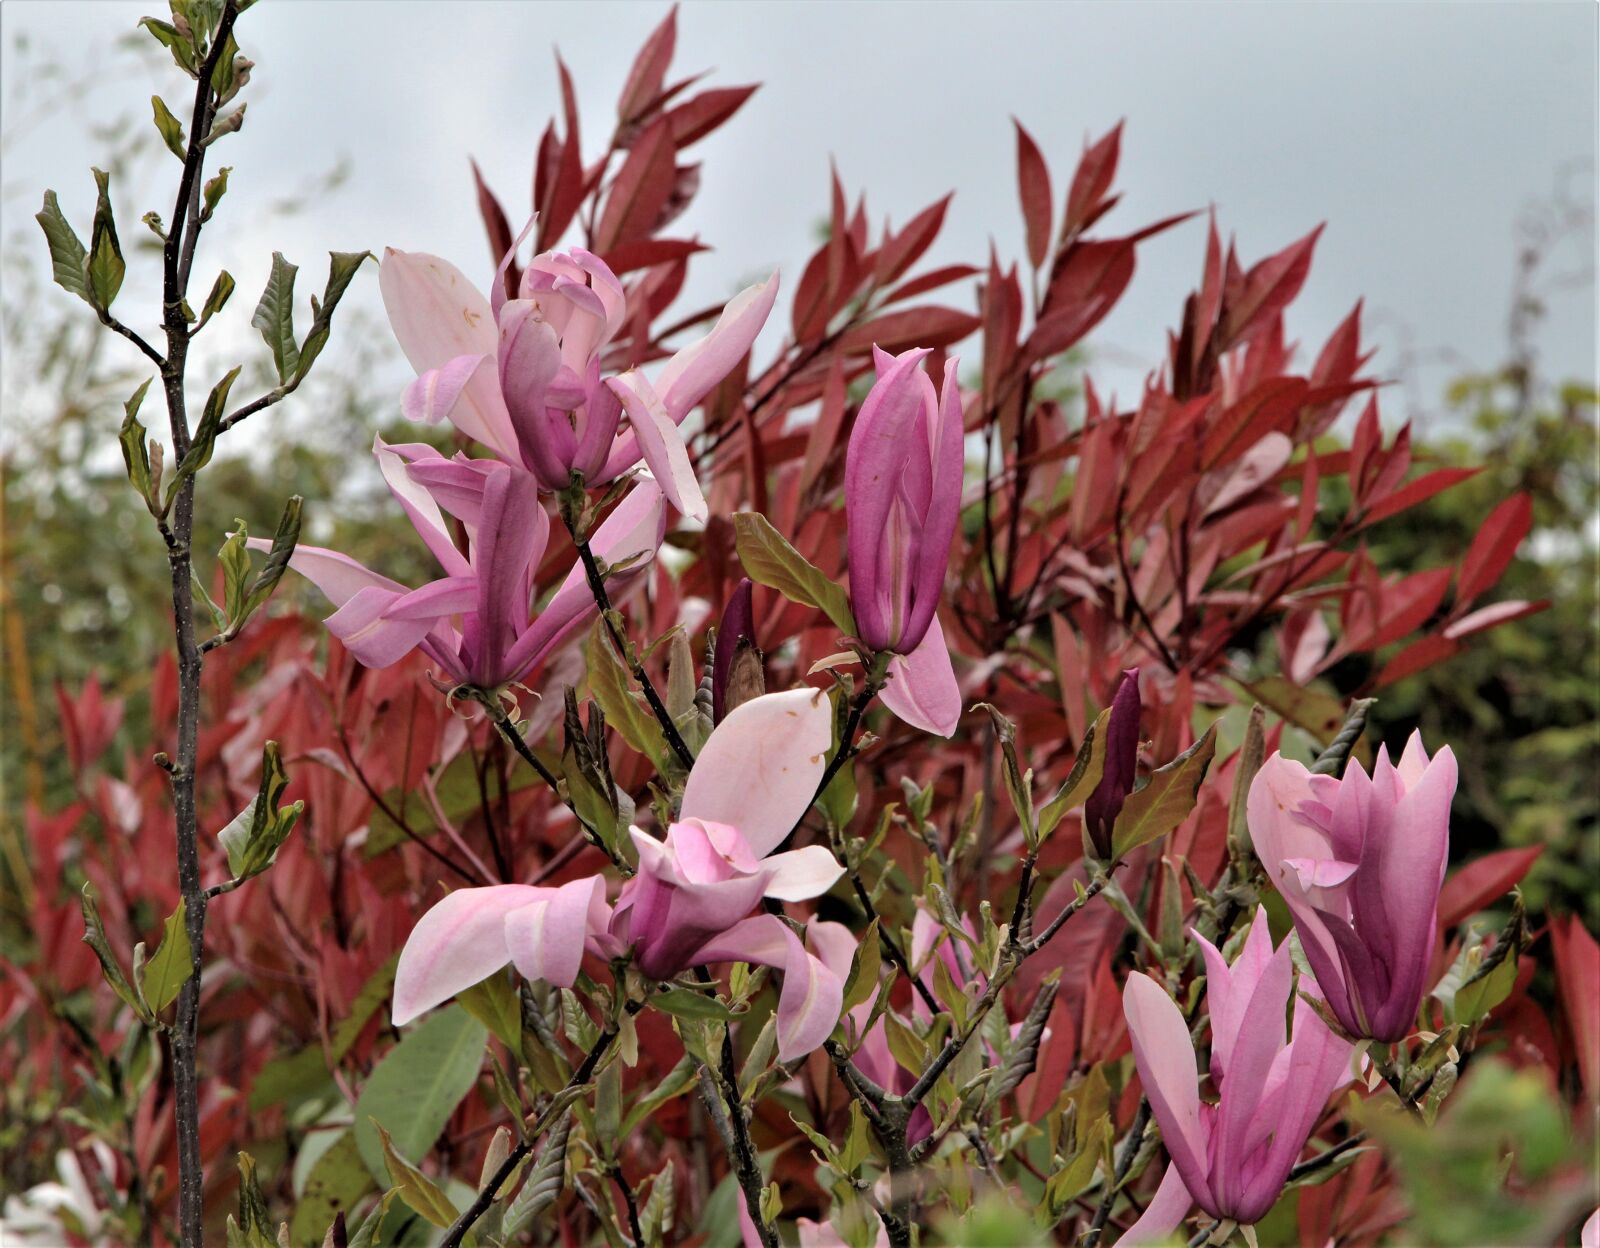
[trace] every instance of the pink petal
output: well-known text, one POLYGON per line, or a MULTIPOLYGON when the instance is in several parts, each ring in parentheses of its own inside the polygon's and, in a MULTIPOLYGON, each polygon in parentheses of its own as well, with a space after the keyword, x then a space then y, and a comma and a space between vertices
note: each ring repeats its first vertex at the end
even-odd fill
MULTIPOLYGON (((349 556, 333 550, 298 543, 291 557, 289 566, 312 582, 337 608, 342 607, 362 589, 377 588, 399 595, 406 593, 406 586, 370 570, 349 556)), ((265 553, 271 551, 271 539, 249 538, 246 543, 249 548, 265 553)))
POLYGON ((961 694, 940 624, 935 614, 926 634, 910 655, 896 655, 889 664, 891 679, 879 694, 885 705, 907 724, 945 738, 951 737, 957 727, 962 709, 961 694))
POLYGON ((682 817, 728 824, 738 829, 757 856, 764 856, 785 839, 809 808, 826 765, 833 734, 833 709, 821 691, 804 688, 780 693, 765 694, 737 707, 710 735, 687 779, 681 807, 682 817))
POLYGON ((802 901, 821 896, 843 875, 844 870, 827 847, 817 845, 770 856, 762 861, 771 876, 764 895, 782 901, 802 901))
POLYGON ((507 914, 504 921, 505 943, 516 970, 529 980, 541 980, 560 987, 571 987, 576 981, 586 944, 591 935, 604 930, 609 916, 603 877, 595 876, 573 881, 553 890, 543 890, 549 895, 507 914))
POLYGON ((1206 1135, 1201 1123, 1197 1064, 1188 1028, 1178 1007, 1155 980, 1140 971, 1130 974, 1124 988, 1123 1003, 1139 1075, 1175 1169, 1181 1172, 1186 1189, 1203 1205, 1209 1205, 1206 1135))
POLYGON ((838 1023, 843 1001, 843 981, 821 961, 808 953, 793 932, 780 920, 769 914, 743 920, 706 943, 694 956, 695 963, 738 961, 781 968, 784 974, 777 1021, 779 1061, 790 1062, 820 1047, 838 1023))
POLYGON ((411 478, 405 459, 379 436, 375 438, 373 450, 386 484, 407 515, 419 535, 449 577, 471 575, 471 564, 456 547, 437 503, 427 489, 411 478))
POLYGON ((549 519, 540 503, 536 481, 526 473, 506 467, 493 474, 485 486, 482 521, 473 552, 478 588, 476 648, 473 678, 488 688, 516 678, 521 673, 508 662, 515 643, 529 625, 529 601, 532 573, 543 553, 548 534, 549 519))
POLYGON ((503 967, 510 959, 504 933, 506 915, 551 891, 521 884, 460 889, 446 896, 422 917, 408 938, 397 963, 392 1010, 393 1025, 401 1026, 503 967))
POLYGON ((1223 1080, 1246 1008, 1273 954, 1271 935, 1264 907, 1258 907, 1243 948, 1231 968, 1217 948, 1197 932, 1193 934, 1200 945, 1207 972, 1206 990, 1212 1037, 1211 1050, 1211 1069, 1214 1081, 1223 1080))
POLYGON ((1166 1242, 1188 1215, 1194 1204, 1194 1200, 1184 1183, 1176 1165, 1169 1165, 1150 1203, 1141 1215, 1117 1241, 1119 1247, 1135 1248, 1135 1245, 1166 1242))
POLYGON ((673 423, 681 423, 686 415, 731 372, 749 351, 769 316, 779 290, 779 276, 776 272, 766 281, 746 288, 727 303, 712 330, 703 338, 677 352, 663 367, 655 379, 655 387, 673 423))
POLYGON ((467 354, 455 357, 441 366, 421 373, 405 390, 402 397, 402 412, 405 418, 414 422, 435 425, 452 416, 468 385, 479 370, 493 368, 493 355, 467 354))
POLYGON ((682 514, 699 522, 706 521, 708 510, 680 432, 652 387, 636 369, 607 380, 607 385, 623 404, 645 460, 667 500, 682 514))
POLYGON ((467 609, 476 594, 476 581, 470 578, 454 578, 433 583, 411 594, 397 595, 390 591, 369 587, 358 592, 325 621, 328 628, 365 667, 384 668, 402 659, 420 644, 440 618, 467 609))

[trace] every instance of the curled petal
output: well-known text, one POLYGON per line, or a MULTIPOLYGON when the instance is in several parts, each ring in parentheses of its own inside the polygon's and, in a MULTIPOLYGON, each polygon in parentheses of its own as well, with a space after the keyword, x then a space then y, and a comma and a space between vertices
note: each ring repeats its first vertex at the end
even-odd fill
POLYGON ((782 969, 784 978, 777 1019, 779 1060, 786 1063, 813 1051, 826 1040, 838 1022, 843 1002, 843 983, 839 976, 820 960, 807 952, 799 939, 783 922, 768 914, 743 920, 706 943, 694 956, 695 963, 739 961, 782 969))
POLYGON ((573 881, 553 890, 540 890, 549 894, 506 915, 504 938, 511 960, 520 974, 530 980, 541 980, 563 988, 574 985, 588 940, 605 929, 609 916, 603 877, 595 876, 573 881))
POLYGON ((825 846, 814 845, 800 849, 770 856, 763 860, 762 865, 771 875, 764 895, 783 901, 801 901, 817 897, 828 891, 845 871, 825 846))
MULTIPOLYGON (((297 543, 288 566, 312 582, 338 609, 362 590, 374 587, 400 596, 406 592, 406 587, 367 568, 349 556, 333 550, 297 543)), ((272 549, 272 540, 260 538, 249 538, 245 544, 251 549, 265 553, 272 549)))
POLYGON ((392 1011, 394 1025, 399 1027, 505 966, 510 959, 504 933, 506 916, 552 891, 519 884, 460 889, 446 896, 420 919, 408 938, 397 963, 392 1011))

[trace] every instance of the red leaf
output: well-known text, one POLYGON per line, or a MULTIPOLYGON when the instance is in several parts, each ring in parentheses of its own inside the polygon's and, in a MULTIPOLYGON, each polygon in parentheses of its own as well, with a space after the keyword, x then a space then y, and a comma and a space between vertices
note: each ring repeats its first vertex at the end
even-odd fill
POLYGON ((1439 635, 1424 636, 1404 648, 1387 662, 1373 683, 1375 688, 1386 687, 1455 655, 1463 649, 1461 643, 1439 635))
POLYGON ((1503 896, 1522 879, 1545 848, 1541 845, 1494 852, 1463 866, 1444 883, 1439 900, 1438 919, 1441 930, 1448 930, 1503 896))
POLYGON ((675 49, 677 7, 675 4, 666 17, 648 37, 635 59, 620 95, 617 112, 620 128, 644 118, 659 95, 675 49))
POLYGON ((1016 130, 1019 195, 1026 231, 1027 250, 1032 267, 1037 270, 1043 265, 1049 251, 1052 220, 1053 198, 1047 165, 1035 141, 1018 120, 1012 117, 1016 130))
MULTIPOLYGON (((485 183, 475 160, 470 160, 474 180, 479 210, 488 236, 492 263, 497 266, 513 245, 514 235, 504 211, 498 200, 485 183)), ((521 288, 518 267, 514 260, 508 268, 506 276, 506 290, 514 292, 521 288)))
POLYGON ((1359 644, 1361 649, 1379 649, 1402 639, 1429 619, 1438 607, 1449 585, 1452 570, 1446 566, 1424 570, 1402 578, 1397 582, 1384 585, 1380 602, 1375 607, 1377 626, 1370 639, 1359 644))
POLYGON ((680 150, 713 132, 728 121, 758 88, 759 83, 745 86, 709 89, 673 108, 665 115, 674 143, 680 150))
POLYGON ((1533 516, 1531 497, 1525 493, 1517 493, 1501 502, 1480 527, 1462 563, 1457 589, 1457 603, 1470 602, 1495 584, 1514 556, 1518 547, 1531 528, 1533 516))
POLYGON ((648 236, 673 190, 677 174, 671 137, 665 121, 657 121, 638 139, 609 189, 596 234, 596 250, 603 255, 619 244, 648 236))
POLYGON ((1128 239, 1076 243, 1070 247, 1052 279, 1042 315, 1028 338, 1028 354, 1036 359, 1060 354, 1080 340, 1108 314, 1130 283, 1135 269, 1134 247, 1128 239))
POLYGON ((1582 1083, 1591 1102, 1600 1102, 1600 993, 1595 990, 1600 981, 1600 946, 1578 916, 1567 916, 1566 921, 1556 920, 1551 927, 1558 985, 1564 1010, 1574 1043, 1582 1083))
POLYGON ((1224 348, 1246 341, 1269 325, 1274 315, 1282 311, 1299 292, 1309 271, 1314 247, 1323 228, 1321 224, 1308 235, 1277 254, 1260 262, 1245 274, 1236 298, 1228 298, 1223 333, 1224 348))
POLYGON ((1490 605, 1471 612, 1449 624, 1443 631, 1443 635, 1452 639, 1459 639, 1547 609, 1550 604, 1548 600, 1529 601, 1515 600, 1490 605))
POLYGON ((862 351, 875 344, 886 352, 895 353, 915 347, 943 348, 961 340, 978 328, 981 320, 978 316, 952 308, 932 305, 923 305, 884 314, 844 335, 840 342, 840 350, 847 352, 862 351))
POLYGON ((1111 131, 1086 150, 1077 167, 1069 192, 1063 229, 1065 235, 1072 236, 1087 227, 1114 180, 1120 154, 1120 139, 1123 123, 1119 121, 1111 131))
MULTIPOLYGON (((915 215, 900 231, 886 238, 878 253, 875 275, 879 285, 885 285, 896 280, 914 264, 934 241, 941 229, 953 191, 915 215)), ((905 297, 904 293, 896 292, 895 298, 905 297)))
POLYGON ((827 323, 826 296, 827 272, 827 249, 826 245, 813 254, 806 264, 796 289, 792 307, 792 321, 794 336, 797 342, 806 342, 820 336, 827 323))
POLYGON ((1475 475, 1483 469, 1442 468, 1432 471, 1400 488, 1383 500, 1374 502, 1364 514, 1360 525, 1364 528, 1421 503, 1446 489, 1475 475))
POLYGON ((1233 455, 1248 449, 1268 432, 1283 431, 1303 403, 1308 384, 1303 379, 1292 377, 1276 377, 1258 386, 1220 414, 1206 433, 1201 452, 1200 467, 1206 471, 1233 455))
POLYGON ((683 259, 698 252, 708 250, 707 246, 694 240, 682 240, 645 238, 617 246, 602 257, 615 274, 620 275, 656 265, 683 259))
POLYGON ((915 296, 951 283, 969 278, 980 271, 976 266, 959 264, 939 268, 909 280, 893 290, 885 298, 884 303, 891 303, 915 296))

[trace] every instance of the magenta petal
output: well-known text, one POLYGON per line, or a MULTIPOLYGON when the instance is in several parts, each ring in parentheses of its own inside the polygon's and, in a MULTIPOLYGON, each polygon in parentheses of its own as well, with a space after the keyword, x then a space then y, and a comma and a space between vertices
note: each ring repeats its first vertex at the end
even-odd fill
POLYGON ((896 655, 889 663, 891 679, 880 692, 881 700, 896 716, 909 725, 945 738, 952 736, 958 724, 962 708, 961 695, 940 623, 935 615, 922 639, 909 655, 896 655))
POLYGON ((1129 975, 1123 994, 1124 1011, 1140 1078, 1175 1168, 1183 1175, 1184 1184, 1199 1203, 1209 1208, 1211 1199, 1207 1175, 1206 1132, 1201 1122, 1197 1064, 1188 1028, 1178 1007, 1155 980, 1140 971, 1129 975))
POLYGON ((522 885, 502 885, 458 890, 446 896, 420 919, 408 938, 397 962, 392 1010, 394 1026, 401 1026, 503 967, 510 959, 504 936, 504 916, 551 891, 522 885))
POLYGON ((941 396, 928 424, 931 479, 928 483, 928 498, 922 505, 921 525, 912 572, 911 605, 900 644, 902 648, 916 648, 934 617, 942 594, 950 551, 961 508, 964 467, 964 421, 958 379, 959 358, 951 355, 946 362, 941 396))
POLYGON ((474 681, 489 689, 519 675, 507 662, 516 641, 528 626, 529 598, 532 572, 543 553, 548 534, 548 518, 540 503, 536 483, 525 473, 506 467, 492 474, 485 487, 482 524, 477 532, 473 558, 478 580, 477 641, 472 667, 474 681))
POLYGON ((627 414, 645 460, 667 500, 682 514, 703 523, 709 513, 681 434, 652 387, 636 369, 607 380, 607 385, 620 400, 627 414))
POLYGON ((505 915, 505 943, 518 972, 530 980, 541 980, 560 987, 571 987, 576 981, 586 944, 591 935, 604 930, 608 916, 603 877, 595 876, 573 881, 553 890, 542 890, 548 895, 505 915))
POLYGON ((764 856, 784 840, 809 808, 825 767, 833 732, 833 707, 820 691, 806 688, 763 695, 739 706, 711 733, 687 778, 681 806, 682 817, 727 824, 739 829, 756 856, 764 856))
POLYGON ((1141 1215, 1117 1241, 1119 1247, 1133 1248, 1137 1245, 1166 1242, 1172 1233, 1186 1219, 1195 1202, 1175 1165, 1169 1165, 1150 1203, 1141 1215))

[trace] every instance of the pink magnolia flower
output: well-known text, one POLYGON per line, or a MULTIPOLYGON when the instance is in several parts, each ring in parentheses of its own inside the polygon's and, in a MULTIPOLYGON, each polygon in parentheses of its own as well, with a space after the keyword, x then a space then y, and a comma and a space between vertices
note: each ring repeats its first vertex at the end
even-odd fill
MULTIPOLYGON (((445 575, 414 591, 333 550, 297 545, 289 565, 312 581, 337 607, 326 626, 368 667, 389 666, 419 648, 455 682, 493 689, 520 678, 593 613, 595 603, 581 567, 576 566, 537 617, 530 617, 534 575, 545 552, 549 523, 532 478, 494 460, 450 459, 424 444, 389 445, 378 439, 373 449, 388 485, 445 575), (458 518, 468 533, 468 552, 458 551, 444 518, 446 512, 458 518)), ((594 534, 592 549, 610 564, 631 564, 607 582, 618 591, 627 586, 660 545, 666 527, 661 495, 655 484, 644 480, 630 492, 594 534)), ((264 539, 250 539, 257 550, 271 547, 264 539)))
POLYGON ((453 265, 435 256, 387 250, 380 271, 380 286, 395 335, 419 376, 406 392, 403 408, 409 418, 434 424, 445 418, 506 462, 528 470, 545 490, 567 489, 575 472, 590 486, 605 485, 644 459, 669 502, 680 512, 703 521, 707 510, 677 426, 749 350, 776 300, 777 277, 751 287, 729 302, 710 334, 671 357, 651 381, 637 368, 607 379, 601 378, 603 350, 629 319, 624 288, 602 259, 583 249, 542 253, 530 262, 516 297, 507 299, 502 280, 514 248, 502 263, 489 299, 482 296, 453 265), (629 428, 619 428, 625 411, 629 428))
POLYGON ((936 613, 960 510, 963 464, 963 417, 955 357, 947 360, 942 396, 920 365, 930 351, 916 348, 894 357, 874 348, 877 378, 856 418, 847 449, 845 484, 851 605, 861 640, 876 650, 895 653, 883 699, 906 722, 949 737, 962 709, 960 695, 936 613))
POLYGON ((1257 855, 1292 912, 1309 963, 1323 987, 1331 1010, 1350 1034, 1386 1042, 1400 1041, 1411 1031, 1425 990, 1437 922, 1438 899, 1447 860, 1450 808, 1457 781, 1457 765, 1448 746, 1430 760, 1418 734, 1413 733, 1396 767, 1381 748, 1371 777, 1353 760, 1342 779, 1309 773, 1303 766, 1274 753, 1254 778, 1247 802, 1248 824, 1257 855))
MULTIPOLYGON (((424 915, 406 942, 397 969, 393 1013, 397 1027, 510 963, 526 977, 571 987, 585 951, 610 959, 632 952, 642 972, 655 979, 667 980, 695 966, 734 961, 773 966, 784 974, 778 1014, 779 1060, 789 1061, 819 1046, 839 1020, 843 980, 774 914, 748 917, 763 896, 791 902, 820 896, 843 872, 825 846, 772 854, 811 803, 832 737, 832 710, 824 694, 804 689, 760 696, 738 707, 711 733, 687 779, 680 816, 661 841, 632 828, 640 857, 638 873, 623 886, 614 907, 606 903, 604 879, 596 875, 555 888, 503 885, 454 891, 424 915)), ((855 943, 843 926, 812 920, 805 933, 811 944, 832 950, 855 943)))
MULTIPOLYGON (((1180 1224, 1195 1204, 1213 1217, 1251 1225, 1271 1210, 1333 1092, 1349 1081, 1354 1046, 1334 1034, 1305 1000, 1294 997, 1292 1034, 1286 1037, 1285 1014, 1292 992, 1293 969, 1287 940, 1274 953, 1265 910, 1259 908, 1242 950, 1231 968, 1212 944, 1197 935, 1206 964, 1211 1036, 1210 1075, 1221 1096, 1215 1105, 1201 1102, 1195 1054, 1183 1014, 1157 981, 1141 972, 1130 975, 1124 990, 1124 1008, 1141 1082, 1172 1161, 1149 1207, 1118 1243, 1132 1245, 1161 1240, 1180 1224)), ((1316 996, 1316 984, 1303 979, 1300 987, 1316 996)))

